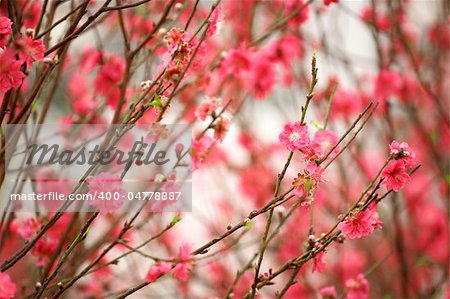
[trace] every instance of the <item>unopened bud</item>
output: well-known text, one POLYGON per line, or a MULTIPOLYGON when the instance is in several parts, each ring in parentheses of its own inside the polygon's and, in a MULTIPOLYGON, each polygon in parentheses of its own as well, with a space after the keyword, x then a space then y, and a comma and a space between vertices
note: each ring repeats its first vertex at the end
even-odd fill
POLYGON ((177 158, 180 158, 182 154, 183 148, 184 150, 184 145, 182 143, 178 143, 177 145, 176 143, 175 150, 175 151, 177 158))
POLYGON ((34 29, 30 28, 27 28, 25 32, 26 35, 30 37, 34 37, 34 33, 35 33, 34 29))
POLYGON ((49 64, 53 64, 54 62, 54 60, 50 57, 44 57, 43 62, 49 64))
POLYGON ((158 35, 162 36, 166 34, 167 33, 167 29, 165 28, 160 28, 158 31, 158 35))
POLYGON ((178 12, 182 10, 184 6, 183 4, 179 2, 180 3, 175 4, 174 8, 176 12, 178 12))
POLYGON ((140 87, 143 92, 147 91, 150 87, 153 82, 150 80, 145 80, 147 81, 143 81, 140 83, 140 87))

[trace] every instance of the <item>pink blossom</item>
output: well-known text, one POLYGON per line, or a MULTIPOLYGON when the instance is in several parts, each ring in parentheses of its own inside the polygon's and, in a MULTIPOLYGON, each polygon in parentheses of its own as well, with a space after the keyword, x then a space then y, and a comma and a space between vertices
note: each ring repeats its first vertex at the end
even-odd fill
POLYGON ((361 18, 365 21, 374 25, 377 30, 384 32, 389 30, 391 26, 391 22, 388 16, 377 11, 376 16, 376 20, 375 18, 375 14, 372 8, 373 7, 365 7, 361 13, 361 18))
POLYGON ((345 281, 346 293, 347 291, 346 298, 349 299, 360 299, 367 298, 369 295, 369 284, 363 274, 358 274, 356 278, 349 279, 345 281))
POLYGON ((327 6, 328 6, 332 3, 337 3, 340 1, 338 0, 323 0, 324 5, 327 6))
POLYGON ((292 14, 296 11, 298 11, 299 12, 295 13, 295 17, 293 18, 289 21, 289 25, 292 27, 297 27, 307 21, 309 17, 310 8, 308 4, 307 6, 305 0, 282 0, 281 3, 285 4, 286 8, 286 10, 285 14, 288 15, 292 14))
MULTIPOLYGON (((191 38, 190 34, 182 29, 178 28, 171 28, 164 37, 164 39, 167 43, 168 47, 162 58, 163 63, 160 67, 160 72, 166 67, 168 68, 165 72, 164 78, 171 80, 176 74, 180 74, 185 68, 189 62, 198 42, 197 38, 191 38)), ((200 54, 202 47, 199 47, 199 53, 200 54)), ((198 59, 200 55, 196 57, 198 61, 198 59)))
POLYGON ((292 122, 285 124, 283 132, 279 134, 279 139, 280 143, 286 147, 289 151, 293 151, 300 150, 306 146, 310 143, 308 128, 306 125, 302 125, 299 121, 297 122, 292 122))
POLYGON ((346 219, 338 224, 338 229, 341 230, 344 235, 350 239, 355 239, 363 237, 369 235, 373 232, 374 228, 379 226, 379 221, 372 210, 368 209, 357 213, 353 212, 348 215, 346 219))
POLYGON ((4 48, 7 45, 9 36, 10 36, 12 30, 11 29, 12 22, 11 21, 9 18, 2 16, 0 16, 0 48, 4 48))
MULTIPOLYGON (((311 145, 318 157, 319 158, 323 156, 338 142, 339 138, 339 137, 334 131, 326 130, 320 130, 315 133, 314 138, 311 143, 311 145)), ((329 157, 331 158, 335 156, 339 151, 339 147, 336 147, 330 155, 329 157)))
POLYGON ((248 48, 245 44, 241 44, 241 46, 237 49, 233 49, 228 52, 222 61, 221 64, 222 69, 228 74, 233 74, 236 76, 240 76, 251 68, 252 61, 251 59, 253 51, 252 48, 248 48))
POLYGON ((284 34, 279 40, 275 40, 270 44, 266 47, 268 52, 269 52, 268 57, 275 60, 280 63, 286 68, 292 68, 292 61, 294 58, 298 58, 303 56, 302 42, 299 36, 291 34, 284 34))
POLYGON ((400 143, 395 140, 390 144, 390 154, 393 155, 394 159, 400 159, 405 162, 405 167, 409 168, 413 166, 414 164, 416 155, 414 151, 407 143, 403 142, 400 143))
POLYGON ((125 69, 125 63, 123 59, 118 56, 112 55, 107 57, 105 63, 101 67, 98 72, 97 76, 94 81, 94 85, 96 92, 106 97, 108 105, 115 107, 116 104, 120 95, 119 83, 121 82, 125 69))
POLYGON ((189 261, 192 258, 191 253, 191 246, 188 244, 182 244, 179 248, 178 253, 178 257, 179 261, 185 262, 189 261))
POLYGON ((17 227, 16 232, 25 240, 30 240, 33 236, 34 234, 40 230, 41 225, 37 219, 33 218, 28 218, 24 220, 19 224, 17 224, 17 227))
POLYGON ((192 160, 193 168, 194 170, 198 168, 206 157, 210 149, 213 142, 211 138, 207 136, 203 136, 202 138, 198 140, 194 140, 192 143, 192 160))
POLYGON ((314 258, 314 265, 312 271, 313 272, 317 271, 318 273, 323 272, 323 271, 325 268, 325 253, 324 251, 320 251, 314 258))
POLYGON ((203 121, 210 115, 219 107, 220 107, 222 102, 220 98, 210 97, 207 96, 204 100, 197 108, 195 112, 195 116, 199 118, 199 119, 203 121))
POLYGON ((222 22, 220 18, 221 12, 220 8, 216 8, 212 14, 210 20, 210 25, 207 32, 208 36, 212 36, 218 32, 220 30, 222 22))
POLYGON ((442 23, 437 23, 432 25, 430 29, 428 31, 428 38, 432 44, 436 45, 447 51, 450 49, 450 28, 446 22, 440 22, 442 23))
POLYGON ((321 182, 325 180, 323 176, 324 170, 320 167, 313 163, 308 163, 303 173, 298 173, 297 178, 295 178, 292 185, 295 187, 294 194, 299 197, 305 195, 311 194, 311 190, 313 190, 321 182))
POLYGON ((262 165, 258 164, 256 165, 252 165, 252 167, 245 167, 242 171, 240 175, 239 187, 242 192, 251 199, 255 206, 260 206, 265 203, 267 199, 272 195, 273 191, 273 172, 268 168, 262 165))
POLYGON ((382 69, 375 80, 374 90, 374 94, 377 99, 385 101, 389 96, 395 96, 400 94, 403 86, 403 80, 401 75, 397 72, 386 69, 382 69))
POLYGON ((19 51, 19 59, 21 62, 25 62, 27 69, 31 67, 32 63, 35 61, 42 61, 44 57, 45 48, 44 44, 42 40, 34 39, 30 36, 26 36, 16 41, 19 51))
POLYGON ((26 76, 20 71, 21 62, 16 60, 14 56, 15 56, 13 50, 8 49, 0 54, 0 92, 6 92, 12 88, 16 89, 22 84, 22 79, 26 76))
POLYGON ((103 290, 101 281, 98 280, 93 278, 94 279, 91 279, 85 284, 81 287, 82 291, 84 295, 85 296, 89 298, 93 297, 95 298, 102 297, 104 293, 103 290))
POLYGON ((81 57, 80 60, 79 66, 82 71, 90 72, 91 71, 100 63, 102 56, 102 52, 92 48, 86 48, 83 52, 81 57))
POLYGON ((172 267, 170 263, 162 262, 155 264, 151 266, 146 275, 145 281, 148 283, 151 283, 157 280, 160 276, 164 275, 171 270, 172 267))
POLYGON ((178 279, 181 281, 187 281, 189 272, 190 271, 192 267, 192 263, 191 259, 192 259, 190 246, 188 244, 184 244, 179 247, 178 256, 178 262, 174 268, 173 271, 173 277, 178 279))
POLYGON ((410 177, 407 172, 406 163, 402 160, 391 160, 383 170, 381 176, 384 180, 381 184, 386 186, 387 190, 393 190, 397 192, 406 184, 410 181, 410 177))
POLYGON ((272 90, 272 88, 276 80, 276 76, 273 63, 263 54, 265 53, 261 53, 253 56, 251 64, 251 68, 246 76, 245 84, 249 90, 253 93, 256 99, 261 99, 268 95, 272 90))
POLYGON ((220 141, 220 142, 223 141, 224 138, 229 129, 230 124, 230 120, 224 117, 221 117, 215 122, 214 127, 214 139, 220 141))
POLYGON ((129 28, 133 28, 133 30, 131 30, 130 37, 133 40, 138 40, 153 30, 154 26, 153 22, 147 18, 143 15, 137 14, 132 14, 132 15, 128 17, 124 20, 127 25, 126 27, 129 28))
POLYGON ((60 238, 52 237, 48 236, 50 237, 45 237, 40 239, 32 249, 31 252, 34 256, 38 257, 38 259, 36 263, 36 266, 41 267, 47 265, 51 256, 56 250, 58 246, 60 238))
POLYGON ((102 211, 113 211, 120 208, 123 203, 122 198, 125 194, 123 187, 122 179, 117 175, 106 172, 102 172, 95 177, 90 177, 88 180, 88 184, 89 192, 93 197, 93 201, 88 202, 92 205, 98 207, 102 211), (107 194, 111 194, 111 198, 108 201, 107 194), (114 194, 119 194, 118 199, 113 196, 114 194))
POLYGON ((41 10, 41 5, 42 1, 36 0, 29 0, 27 1, 19 1, 19 6, 22 14, 22 18, 23 26, 26 28, 34 28, 36 27, 39 20, 39 18, 41 10))
POLYGON ((338 295, 335 287, 333 286, 328 286, 330 287, 325 287, 321 288, 319 292, 322 297, 322 299, 333 299, 337 298, 338 295))
POLYGON ((16 284, 14 283, 13 282, 8 274, 3 272, 0 272, 0 298, 5 299, 12 298, 15 296, 16 290, 16 284))
POLYGON ((335 92, 333 97, 333 101, 330 115, 330 119, 334 119, 337 117, 342 117, 347 119, 359 113, 363 109, 363 105, 364 99, 361 93, 358 91, 350 89, 346 89, 338 88, 335 92))

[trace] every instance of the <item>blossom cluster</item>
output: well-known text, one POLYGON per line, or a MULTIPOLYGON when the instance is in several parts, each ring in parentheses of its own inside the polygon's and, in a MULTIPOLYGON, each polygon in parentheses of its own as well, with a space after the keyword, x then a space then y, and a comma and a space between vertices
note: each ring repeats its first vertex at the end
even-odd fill
MULTIPOLYGON (((0 187, 6 186, 4 173, 16 175, 13 192, 98 194, 104 192, 125 196, 125 182, 130 182, 138 189, 150 186, 172 192, 181 178, 192 183, 192 214, 176 208, 168 212, 169 202, 147 203, 131 214, 119 211, 126 204, 121 201, 101 201, 86 203, 92 209, 87 213, 56 212, 55 203, 44 203, 36 213, 23 213, 21 204, 0 202, 0 298, 101 298, 105 297, 168 298, 435 298, 448 296, 448 213, 450 128, 448 119, 450 39, 446 4, 405 1, 274 0, 170 1, 60 1, 0 1, 0 161, 0 187), (168 137, 165 124, 183 124, 189 132, 190 147, 176 141, 171 144, 178 162, 170 169, 145 165, 137 160, 131 165, 94 166, 71 182, 69 168, 46 165, 18 173, 15 163, 3 159, 10 148, 50 132, 35 130, 11 139, 4 126, 54 124, 62 134, 61 142, 70 149, 96 132, 73 129, 79 124, 154 125, 143 142, 159 142, 168 137), (189 175, 182 178, 177 171, 186 169, 189 175)), ((119 148, 131 142, 114 131, 103 142, 119 148)))

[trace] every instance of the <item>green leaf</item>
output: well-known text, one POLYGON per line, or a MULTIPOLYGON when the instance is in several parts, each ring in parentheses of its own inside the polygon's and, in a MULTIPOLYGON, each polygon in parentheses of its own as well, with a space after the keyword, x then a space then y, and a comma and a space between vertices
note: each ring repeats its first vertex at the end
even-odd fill
POLYGON ((253 221, 248 219, 247 221, 246 219, 244 226, 246 229, 250 229, 254 226, 254 222, 253 221))
POLYGON ((175 215, 177 216, 174 216, 170 223, 171 227, 172 226, 181 221, 182 219, 179 215, 175 215))
POLYGON ((312 186, 313 186, 313 182, 312 180, 308 180, 305 184, 305 190, 307 191, 311 190, 312 186))
POLYGON ((163 108, 163 105, 161 101, 161 96, 159 95, 155 95, 154 100, 150 102, 150 106, 154 107, 158 107, 163 108))

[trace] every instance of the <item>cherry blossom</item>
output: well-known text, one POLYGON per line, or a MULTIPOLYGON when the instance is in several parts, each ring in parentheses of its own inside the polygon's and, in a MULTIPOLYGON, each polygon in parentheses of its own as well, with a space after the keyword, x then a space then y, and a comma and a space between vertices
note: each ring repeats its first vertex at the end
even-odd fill
POLYGON ((12 31, 11 27, 12 23, 10 19, 6 17, 0 15, 0 48, 4 48, 7 45, 8 39, 12 31))
POLYGON ((337 229, 340 229, 344 235, 350 239, 357 239, 369 235, 373 232, 374 228, 379 227, 379 221, 376 217, 374 212, 369 209, 359 212, 351 212, 344 221, 340 222, 337 229))
POLYGON ((145 281, 148 283, 151 283, 155 281, 161 276, 165 274, 170 271, 172 267, 170 263, 162 262, 155 264, 151 266, 146 275, 145 281))
POLYGON ((369 294, 369 284, 363 274, 358 274, 356 278, 349 279, 345 281, 345 285, 347 293, 345 298, 352 299, 359 299, 368 298, 369 294))
POLYGON ((283 131, 279 136, 280 143, 284 145, 288 150, 293 151, 301 150, 305 146, 309 145, 310 141, 309 137, 308 128, 307 126, 302 124, 299 122, 293 122, 285 124, 283 131))
POLYGON ((4 299, 12 298, 15 296, 16 290, 16 284, 11 280, 10 276, 6 273, 0 272, 0 298, 6 298, 4 299))
POLYGON ((16 44, 19 50, 19 60, 26 63, 27 68, 30 68, 34 61, 42 61, 44 57, 45 47, 43 41, 34 39, 30 36, 26 36, 16 41, 16 44))
POLYGON ((23 78, 25 78, 25 74, 21 72, 20 68, 21 66, 21 62, 16 60, 14 56, 14 52, 10 49, 6 49, 3 53, 0 53, 0 92, 6 92, 12 88, 17 89, 22 83, 23 78))
POLYGON ((404 161, 400 160, 391 160, 388 164, 384 169, 380 177, 384 179, 381 185, 385 185, 388 190, 393 190, 397 192, 407 184, 410 180, 410 175, 408 174, 406 165, 404 161))
POLYGON ((192 263, 191 259, 192 257, 190 252, 191 248, 188 244, 184 244, 179 247, 178 256, 178 262, 175 266, 173 270, 173 276, 181 281, 187 281, 189 273, 192 267, 192 263))

